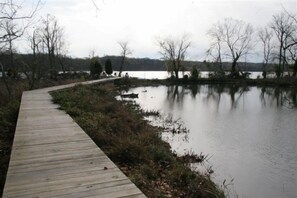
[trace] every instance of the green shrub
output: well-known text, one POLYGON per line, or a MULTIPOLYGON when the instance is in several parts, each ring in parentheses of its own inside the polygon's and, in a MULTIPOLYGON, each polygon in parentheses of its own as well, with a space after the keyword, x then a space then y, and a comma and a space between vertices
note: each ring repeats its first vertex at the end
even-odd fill
POLYGON ((94 78, 99 78, 101 73, 102 73, 102 66, 98 58, 92 58, 90 65, 90 75, 94 78))
POLYGON ((198 70, 194 65, 191 72, 191 78, 194 79, 198 79, 199 75, 199 71, 198 70))
POLYGON ((113 73, 112 64, 110 59, 107 59, 105 63, 105 70, 108 75, 111 75, 113 73))

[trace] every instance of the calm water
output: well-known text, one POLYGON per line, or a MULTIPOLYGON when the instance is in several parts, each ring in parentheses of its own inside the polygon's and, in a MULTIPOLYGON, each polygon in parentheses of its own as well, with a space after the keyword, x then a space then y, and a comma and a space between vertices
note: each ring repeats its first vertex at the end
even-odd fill
POLYGON ((190 131, 187 135, 183 134, 175 135, 164 133, 163 138, 171 144, 173 150, 180 154, 191 150, 197 153, 209 154, 209 159, 204 166, 211 166, 214 171, 213 178, 220 185, 226 179, 225 184, 229 184, 230 196, 235 196, 253 198, 297 198, 297 91, 268 88, 264 89, 253 87, 244 88, 235 86, 196 85, 187 87, 177 86, 166 86, 138 88, 130 90, 130 92, 139 93, 139 99, 135 100, 146 110, 159 110, 164 115, 171 115, 175 119, 180 119, 190 131))

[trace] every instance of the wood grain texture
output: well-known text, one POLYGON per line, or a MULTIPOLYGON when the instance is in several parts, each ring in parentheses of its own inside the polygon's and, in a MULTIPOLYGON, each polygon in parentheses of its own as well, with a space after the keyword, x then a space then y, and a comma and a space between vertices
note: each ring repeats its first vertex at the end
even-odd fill
MULTIPOLYGON (((58 105, 52 103, 52 98, 48 92, 71 87, 77 84, 71 84, 30 91, 27 91, 23 93, 11 156, 5 185, 3 195, 4 198, 15 197, 76 197, 137 197, 141 198, 145 196, 118 168, 90 138, 73 120, 69 115, 58 109, 58 105)), ((84 82, 79 84, 86 84, 106 82, 113 79, 84 82)))

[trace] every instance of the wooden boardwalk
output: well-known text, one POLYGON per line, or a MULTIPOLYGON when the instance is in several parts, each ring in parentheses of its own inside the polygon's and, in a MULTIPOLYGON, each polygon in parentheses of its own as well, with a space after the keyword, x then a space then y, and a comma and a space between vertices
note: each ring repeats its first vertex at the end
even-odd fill
MULTIPOLYGON (((74 84, 60 86, 24 92, 22 98, 16 130, 7 177, 3 193, 3 197, 30 197, 34 198, 45 197, 98 197, 102 198, 121 197, 145 197, 142 193, 116 166, 96 145, 82 129, 75 123, 71 117, 64 112, 57 109, 58 105, 53 104, 51 95, 47 92, 74 86, 74 84)), ((102 82, 107 80, 98 80, 83 83, 83 84, 96 83, 102 82)))

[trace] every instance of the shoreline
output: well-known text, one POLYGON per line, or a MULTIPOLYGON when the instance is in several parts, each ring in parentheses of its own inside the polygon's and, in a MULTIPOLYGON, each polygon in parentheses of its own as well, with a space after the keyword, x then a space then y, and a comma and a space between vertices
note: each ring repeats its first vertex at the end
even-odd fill
POLYGON ((204 84, 226 84, 248 86, 271 87, 297 87, 297 78, 293 77, 288 78, 270 79, 243 79, 221 78, 213 78, 183 79, 182 78, 178 79, 171 78, 165 79, 141 79, 137 78, 121 79, 117 80, 116 83, 118 85, 123 84, 123 83, 128 86, 133 86, 166 85, 181 85, 204 84))
MULTIPOLYGON (((250 86, 267 87, 290 88, 297 88, 297 78, 290 77, 292 78, 268 79, 203 79, 203 78, 195 80, 189 79, 188 80, 182 79, 171 79, 159 80, 155 79, 149 80, 130 78, 123 86, 133 87, 138 86, 148 86, 171 85, 176 85, 211 84, 215 84, 243 86, 250 86)), ((15 123, 14 123, 16 119, 18 110, 18 97, 12 100, 2 109, 2 113, 4 122, 2 129, 5 133, 3 133, 2 145, 2 149, 1 158, 4 162, 2 165, 1 175, 2 187, 5 179, 7 165, 9 160, 10 152, 9 146, 11 143, 13 138, 15 123)), ((115 84, 120 85, 124 79, 119 79, 115 84)), ((5 100, 3 105, 6 104, 6 100, 5 100)), ((20 86, 16 82, 16 86, 20 86)))
POLYGON ((170 145, 162 140, 160 136, 160 129, 149 124, 144 118, 143 112, 136 106, 130 102, 124 102, 116 100, 115 97, 118 93, 114 85, 108 84, 107 85, 79 86, 66 90, 53 93, 54 102, 58 103, 84 130, 93 140, 111 159, 137 186, 141 190, 149 197, 156 197, 160 196, 171 197, 225 197, 224 192, 211 180, 209 176, 192 171, 181 158, 172 153, 170 145))
POLYGON ((297 86, 297 78, 292 78, 272 79, 240 79, 212 78, 208 79, 204 78, 206 79, 189 80, 188 83, 206 84, 235 84, 239 85, 258 86, 297 86))

